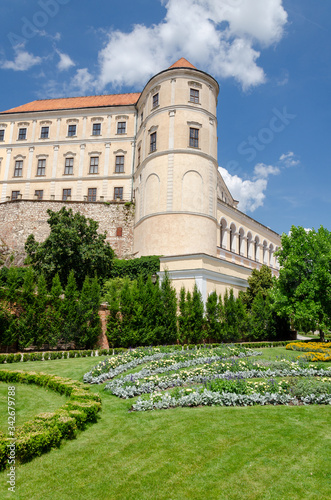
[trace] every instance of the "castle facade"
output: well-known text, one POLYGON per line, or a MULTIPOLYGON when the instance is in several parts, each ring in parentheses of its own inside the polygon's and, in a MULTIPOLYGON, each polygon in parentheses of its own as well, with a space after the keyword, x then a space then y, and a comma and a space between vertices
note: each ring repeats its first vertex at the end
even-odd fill
POLYGON ((126 248, 125 256, 161 255, 161 273, 167 268, 177 290, 182 286, 191 289, 196 282, 205 300, 212 290, 222 293, 229 287, 237 291, 246 289, 248 277, 253 269, 266 263, 277 276, 278 264, 274 254, 280 244, 280 235, 241 212, 218 171, 217 150, 217 126, 216 111, 219 88, 217 81, 182 58, 170 67, 151 78, 141 93, 63 98, 35 101, 0 113, 0 213, 6 214, 7 229, 0 225, 0 236, 4 244, 14 245, 13 232, 8 224, 12 213, 19 212, 24 226, 24 213, 30 213, 29 226, 36 235, 47 219, 46 208, 66 205, 87 213, 97 220, 102 212, 103 229, 107 230, 109 240, 115 249, 126 248), (120 244, 125 223, 130 234, 130 244, 120 244), (134 210, 129 218, 125 213, 125 209, 133 202, 134 210), (108 220, 104 213, 104 204, 112 207, 108 220))

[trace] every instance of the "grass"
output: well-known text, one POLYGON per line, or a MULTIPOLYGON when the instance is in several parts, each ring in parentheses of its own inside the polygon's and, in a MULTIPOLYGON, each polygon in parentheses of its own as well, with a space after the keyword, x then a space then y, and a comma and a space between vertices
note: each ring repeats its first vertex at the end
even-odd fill
MULTIPOLYGON (((51 412, 57 409, 65 403, 66 397, 45 389, 33 385, 19 384, 15 384, 15 409, 16 427, 22 425, 27 421, 32 419, 36 414, 44 412, 51 412)), ((7 409, 8 393, 8 383, 0 383, 0 430, 6 434, 8 430, 8 413, 7 409)))
MULTIPOLYGON (((217 407, 183 408, 157 412, 127 413, 132 403, 103 393, 103 386, 93 386, 93 390, 101 394, 103 407, 100 420, 73 440, 63 443, 60 448, 18 467, 16 498, 40 500, 91 499, 122 500, 249 499, 278 500, 326 499, 330 498, 331 480, 329 461, 330 437, 329 427, 330 409, 325 406, 224 408, 217 407)), ((10 365, 12 369, 43 371, 82 380, 82 375, 96 363, 94 357, 10 365)), ((283 348, 263 349, 263 358, 267 358, 292 354, 283 348)), ((1 498, 11 498, 6 489, 6 473, 0 473, 1 498)))

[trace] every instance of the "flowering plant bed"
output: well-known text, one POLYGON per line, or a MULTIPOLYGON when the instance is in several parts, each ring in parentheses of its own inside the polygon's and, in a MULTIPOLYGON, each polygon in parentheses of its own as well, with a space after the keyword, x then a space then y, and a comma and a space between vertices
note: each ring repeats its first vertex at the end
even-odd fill
POLYGON ((320 361, 331 361, 331 344, 324 342, 309 342, 305 343, 291 343, 287 344, 286 349, 288 350, 301 351, 307 353, 297 358, 299 359, 301 358, 311 362, 320 361))

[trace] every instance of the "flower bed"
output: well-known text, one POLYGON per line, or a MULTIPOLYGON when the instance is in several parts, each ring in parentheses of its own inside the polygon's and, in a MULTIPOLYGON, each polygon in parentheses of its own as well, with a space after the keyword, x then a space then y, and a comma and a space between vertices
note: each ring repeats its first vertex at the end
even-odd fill
POLYGON ((286 349, 290 350, 299 351, 307 353, 298 357, 307 361, 314 362, 320 361, 322 362, 331 361, 331 347, 329 343, 315 342, 305 343, 293 343, 287 344, 286 349))

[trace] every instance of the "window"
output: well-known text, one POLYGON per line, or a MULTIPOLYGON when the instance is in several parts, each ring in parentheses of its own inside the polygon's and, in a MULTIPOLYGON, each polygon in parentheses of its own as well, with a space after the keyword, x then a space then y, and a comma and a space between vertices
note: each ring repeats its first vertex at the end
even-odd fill
POLYGON ((73 173, 73 165, 74 159, 72 158, 66 158, 65 163, 65 169, 64 174, 67 175, 72 175, 73 173))
POLYGON ((144 119, 143 111, 140 116, 140 124, 142 124, 144 119))
POLYGON ((20 196, 20 191, 12 191, 11 198, 11 200, 17 200, 20 196))
POLYGON ((154 96, 153 94, 152 101, 153 108, 157 107, 159 104, 159 95, 157 92, 154 96))
POLYGON ((141 148, 140 145, 138 149, 137 162, 137 168, 140 164, 141 160, 141 148))
POLYGON ((38 161, 37 172, 37 176, 45 176, 46 164, 46 160, 44 159, 39 159, 38 161))
POLYGON ((123 173, 124 171, 124 156, 122 155, 118 156, 116 156, 115 168, 115 172, 118 173, 123 173))
POLYGON ((191 87, 190 92, 190 102, 197 103, 199 103, 199 90, 193 89, 191 87))
POLYGON ((153 132, 150 136, 150 152, 156 151, 156 141, 157 137, 156 132, 153 132))
POLYGON ((115 187, 114 190, 114 198, 115 200, 118 199, 122 200, 123 198, 123 187, 115 187))
POLYGON ((43 190, 35 190, 35 196, 34 194, 35 199, 42 200, 43 198, 43 190))
POLYGON ((116 236, 118 237, 122 237, 122 227, 117 227, 116 232, 116 236))
POLYGON ((96 200, 97 189, 95 188, 88 188, 88 202, 95 202, 96 200))
POLYGON ((20 177, 22 176, 23 166, 23 161, 21 160, 17 160, 15 163, 14 173, 14 177, 20 177))
POLYGON ((63 193, 62 200, 65 201, 69 199, 70 201, 71 195, 71 189, 63 189, 63 193))
POLYGON ((97 136, 101 135, 101 123, 94 123, 93 125, 92 134, 93 136, 97 136))
POLYGON ((69 137, 76 136, 76 125, 69 125, 68 128, 68 135, 69 137))
POLYGON ((99 161, 99 157, 91 157, 90 160, 90 166, 89 173, 92 174, 97 174, 98 172, 99 161))
POLYGON ((26 138, 27 129, 25 128, 20 128, 19 131, 18 140, 25 140, 26 138))
POLYGON ((4 138, 5 130, 1 129, 3 130, 0 130, 0 141, 4 141, 4 138))
POLYGON ((117 127, 117 134, 125 134, 126 132, 126 122, 118 122, 117 127))
POLYGON ((199 129, 191 128, 190 129, 190 138, 189 143, 190 147, 193 147, 198 148, 199 146, 199 129))
POLYGON ((47 126, 41 128, 41 136, 39 137, 44 138, 48 138, 49 136, 49 127, 47 126))

